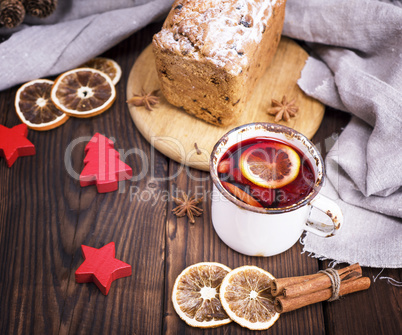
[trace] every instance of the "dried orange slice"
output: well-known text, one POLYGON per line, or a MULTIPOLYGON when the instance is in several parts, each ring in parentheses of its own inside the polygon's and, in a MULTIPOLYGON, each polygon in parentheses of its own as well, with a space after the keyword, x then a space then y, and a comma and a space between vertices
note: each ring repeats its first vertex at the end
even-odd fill
POLYGON ((104 73, 98 70, 90 68, 78 68, 66 72, 60 75, 55 81, 51 91, 51 98, 56 107, 68 115, 83 118, 94 116, 102 113, 110 107, 116 98, 116 91, 111 79, 104 73))
POLYGON ((240 158, 239 165, 242 173, 248 180, 257 185, 262 187, 275 189, 280 188, 292 182, 298 175, 300 168, 300 158, 297 152, 289 146, 278 142, 263 142, 252 146, 243 152, 240 158))
POLYGON ((121 68, 117 62, 111 59, 102 57, 96 57, 83 64, 81 67, 85 67, 97 69, 106 74, 111 78, 114 85, 116 85, 119 81, 121 77, 122 73, 122 72, 121 68))
POLYGON ((242 326, 254 330, 264 330, 269 328, 276 322, 280 315, 274 308, 274 299, 271 294, 271 281, 275 279, 269 272, 255 266, 244 266, 235 269, 228 273, 222 282, 220 292, 220 298, 223 308, 231 319, 242 326))
POLYGON ((219 291, 222 279, 232 270, 224 265, 219 263, 209 262, 203 262, 192 265, 186 268, 177 278, 173 287, 172 298, 173 305, 178 315, 190 326, 202 328, 214 328, 231 322, 231 319, 228 317, 223 309, 219 299, 219 291))
POLYGON ((20 120, 24 123, 31 129, 43 131, 55 128, 61 125, 67 121, 69 117, 61 111, 57 109, 50 98, 50 94, 53 83, 53 81, 45 79, 38 79, 26 83, 19 88, 15 97, 15 110, 20 120))

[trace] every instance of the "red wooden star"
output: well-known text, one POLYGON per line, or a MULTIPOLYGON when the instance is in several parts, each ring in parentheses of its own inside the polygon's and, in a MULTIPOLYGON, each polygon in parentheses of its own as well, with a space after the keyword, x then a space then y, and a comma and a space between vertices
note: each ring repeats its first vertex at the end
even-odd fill
POLYGON ((12 166, 18 157, 32 155, 36 154, 34 145, 26 138, 28 133, 28 127, 24 124, 20 124, 10 128, 0 125, 0 156, 5 157, 8 167, 12 166))
POLYGON ((81 246, 83 255, 85 260, 75 272, 75 278, 77 283, 81 283, 94 282, 105 296, 107 295, 110 289, 112 282, 117 279, 129 276, 131 276, 132 272, 131 265, 123 262, 115 258, 115 246, 114 242, 111 242, 99 249, 98 249, 83 245, 81 246))

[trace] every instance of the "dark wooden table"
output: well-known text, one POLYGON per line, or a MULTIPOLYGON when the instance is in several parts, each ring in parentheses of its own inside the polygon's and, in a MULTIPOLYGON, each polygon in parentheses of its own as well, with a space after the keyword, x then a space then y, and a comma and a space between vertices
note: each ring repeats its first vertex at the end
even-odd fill
MULTIPOLYGON (((276 277, 310 274, 327 267, 328 263, 301 253, 303 247, 298 243, 289 250, 277 256, 266 258, 244 256, 228 248, 216 235, 211 222, 209 198, 200 204, 205 213, 192 225, 184 218, 178 218, 171 213, 175 205, 169 198, 179 190, 200 194, 210 192, 212 184, 208 174, 193 169, 185 170, 175 177, 180 165, 154 150, 137 130, 130 117, 126 102, 126 84, 130 70, 139 54, 151 41, 152 35, 160 29, 161 23, 155 23, 134 34, 103 55, 114 59, 122 66, 123 76, 117 87, 117 100, 108 112, 90 119, 71 119, 64 125, 54 130, 43 132, 29 131, 28 138, 35 144, 37 152, 35 156, 20 158, 9 169, 4 159, 0 160, 0 334, 156 334, 161 333, 178 334, 203 332, 186 325, 176 314, 170 299, 175 278, 186 267, 199 261, 216 261, 233 268, 244 265, 256 265, 269 271, 276 277), (129 181, 121 184, 119 191, 99 195, 94 186, 82 188, 67 172, 65 165, 65 151, 75 138, 91 136, 97 132, 116 139, 115 149, 140 149, 150 163, 146 176, 137 182, 129 181), (80 248, 82 244, 99 248, 112 241, 116 243, 116 257, 132 265, 133 276, 114 281, 108 296, 104 296, 94 284, 76 284, 75 272, 83 260, 80 248)), ((402 334, 401 289, 390 285, 384 280, 377 280, 368 291, 352 294, 332 303, 320 303, 283 315, 267 333, 272 334, 402 334)), ((323 122, 313 140, 320 148, 324 156, 330 148, 325 146, 327 137, 340 133, 350 118, 347 114, 327 108, 323 122)), ((14 99, 17 87, 0 92, 0 124, 10 127, 20 123, 14 111, 14 99)), ((82 170, 85 141, 74 146, 71 157, 72 167, 78 174, 82 170)), ((245 334, 251 332, 233 323, 219 328, 205 331, 209 334, 245 334)), ((138 155, 129 155, 126 161, 138 176, 144 166, 138 155)), ((401 280, 401 269, 385 269, 381 275, 401 280)), ((363 268, 363 274, 373 279, 382 269, 363 268)))

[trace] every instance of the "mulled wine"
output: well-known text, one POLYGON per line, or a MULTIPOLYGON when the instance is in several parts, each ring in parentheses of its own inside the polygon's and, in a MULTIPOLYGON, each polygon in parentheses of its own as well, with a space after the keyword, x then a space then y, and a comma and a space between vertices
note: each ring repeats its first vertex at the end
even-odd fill
POLYGON ((221 185, 238 199, 250 205, 268 208, 281 208, 294 205, 306 197, 313 189, 315 182, 315 176, 308 160, 299 150, 284 142, 266 137, 256 137, 235 144, 226 151, 219 162, 217 170, 221 185))

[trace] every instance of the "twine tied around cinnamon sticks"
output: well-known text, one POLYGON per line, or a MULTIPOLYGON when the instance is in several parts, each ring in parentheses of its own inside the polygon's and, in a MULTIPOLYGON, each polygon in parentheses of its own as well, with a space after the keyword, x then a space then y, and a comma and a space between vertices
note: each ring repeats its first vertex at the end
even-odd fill
POLYGON ((325 270, 320 270, 319 273, 323 273, 327 275, 330 279, 331 281, 332 291, 332 295, 330 299, 327 300, 329 301, 333 301, 339 299, 339 294, 341 281, 340 277, 338 273, 335 269, 331 268, 329 268, 325 270))
POLYGON ((322 270, 315 274, 304 276, 276 279, 271 282, 271 294, 275 297, 274 304, 275 310, 279 313, 285 313, 312 304, 328 300, 331 301, 339 299, 339 297, 350 293, 368 289, 370 285, 370 279, 367 277, 362 277, 362 270, 359 264, 354 264, 342 269, 336 270, 331 268, 322 270))

